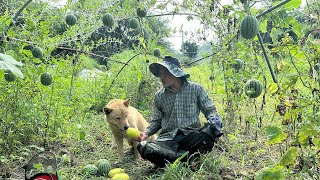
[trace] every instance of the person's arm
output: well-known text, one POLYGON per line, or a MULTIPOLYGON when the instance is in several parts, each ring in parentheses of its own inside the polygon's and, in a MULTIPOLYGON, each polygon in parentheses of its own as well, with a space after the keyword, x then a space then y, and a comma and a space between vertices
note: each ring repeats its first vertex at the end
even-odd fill
POLYGON ((151 117, 152 117, 150 123, 150 124, 145 131, 141 133, 139 139, 138 137, 138 141, 142 141, 146 140, 146 139, 154 134, 159 130, 161 129, 161 122, 163 115, 161 110, 160 110, 157 98, 155 98, 153 105, 153 113, 151 117))
POLYGON ((201 112, 205 115, 206 119, 210 122, 217 122, 222 128, 222 123, 218 114, 215 106, 213 102, 204 88, 200 85, 199 84, 198 91, 198 101, 200 108, 201 112))

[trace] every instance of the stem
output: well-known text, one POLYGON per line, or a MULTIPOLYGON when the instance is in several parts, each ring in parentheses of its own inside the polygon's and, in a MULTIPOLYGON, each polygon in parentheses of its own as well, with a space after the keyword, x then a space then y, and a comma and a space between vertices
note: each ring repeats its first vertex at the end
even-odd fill
POLYGON ((283 1, 276 5, 268 9, 260 14, 255 17, 258 18, 268 13, 281 6, 291 1, 292 0, 287 0, 283 1))
POLYGON ((118 72, 116 76, 111 83, 107 91, 108 92, 112 86, 115 80, 125 67, 125 66, 129 65, 129 62, 137 56, 142 54, 144 53, 139 53, 135 55, 128 60, 122 67, 118 72))
POLYGON ((273 79, 274 83, 278 83, 278 81, 275 74, 273 70, 268 56, 264 46, 263 43, 263 41, 261 37, 260 33, 257 34, 259 41, 259 42, 261 46, 262 50, 267 62, 268 66, 269 69, 273 79))
POLYGON ((71 100, 73 86, 73 82, 75 74, 76 65, 80 56, 81 52, 83 51, 84 45, 84 40, 82 43, 81 49, 82 50, 78 51, 77 57, 76 55, 75 60, 73 65, 73 69, 71 81, 69 95, 69 99, 71 100))
POLYGON ((30 3, 31 3, 32 0, 29 0, 26 2, 25 3, 18 11, 13 18, 13 20, 14 22, 23 10, 25 7, 26 9, 26 6, 30 3))

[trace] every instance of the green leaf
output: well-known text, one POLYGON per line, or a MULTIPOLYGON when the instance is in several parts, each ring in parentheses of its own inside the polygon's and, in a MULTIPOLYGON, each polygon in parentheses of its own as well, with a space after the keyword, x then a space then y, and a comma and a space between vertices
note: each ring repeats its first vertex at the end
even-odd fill
POLYGON ((281 166, 278 166, 274 167, 270 167, 260 170, 256 175, 255 179, 258 180, 279 180, 284 179, 284 178, 281 172, 282 167, 281 166))
POLYGON ((300 6, 302 2, 302 0, 292 0, 290 1, 283 6, 283 8, 287 9, 288 10, 292 10, 292 9, 300 7, 300 6))
POLYGON ((80 139, 80 140, 84 140, 85 136, 86 136, 86 132, 84 131, 80 131, 79 135, 80 139))
POLYGON ((294 164, 296 159, 299 154, 298 153, 298 149, 296 147, 292 147, 286 152, 285 152, 283 156, 282 156, 280 161, 280 165, 285 166, 289 165, 294 164))
POLYGON ((271 145, 283 142, 287 137, 287 134, 282 131, 281 128, 274 126, 267 126, 266 129, 266 134, 268 138, 268 140, 267 144, 270 145, 271 145))
POLYGON ((15 60, 12 56, 0 53, 0 69, 2 69, 4 71, 9 70, 13 73, 21 78, 23 78, 23 75, 19 68, 15 67, 17 66, 21 66, 23 65, 22 63, 15 60))
POLYGON ((264 33, 267 32, 267 27, 268 19, 265 19, 264 21, 260 23, 260 31, 264 33))
POLYGON ((0 81, 3 79, 4 75, 5 74, 3 70, 0 69, 0 81))

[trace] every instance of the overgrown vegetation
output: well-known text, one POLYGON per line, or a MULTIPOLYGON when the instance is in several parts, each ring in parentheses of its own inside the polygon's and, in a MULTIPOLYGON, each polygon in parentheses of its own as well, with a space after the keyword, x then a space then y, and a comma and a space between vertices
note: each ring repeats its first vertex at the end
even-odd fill
MULTIPOLYGON (((64 179, 83 179, 82 167, 103 158, 109 160, 113 167, 120 167, 125 169, 132 179, 316 179, 320 177, 320 100, 320 48, 319 33, 320 21, 319 0, 306 0, 306 4, 302 9, 300 0, 255 2, 243 0, 235 2, 231 5, 223 5, 217 1, 167 1, 163 2, 149 1, 114 1, 90 0, 70 1, 64 6, 56 6, 42 1, 14 1, 6 0, 0 4, 0 175, 0 179, 24 179, 22 166, 36 153, 46 150, 53 152, 57 156, 60 177, 64 179), (162 59, 153 55, 155 48, 161 49, 161 56, 169 54, 177 57, 184 62, 185 70, 192 75, 190 80, 200 83, 207 89, 223 119, 225 134, 210 153, 201 156, 201 162, 192 166, 177 161, 160 170, 153 168, 152 164, 142 160, 134 162, 128 150, 125 163, 119 163, 115 155, 116 148, 113 142, 111 133, 101 111, 102 107, 110 100, 116 98, 131 98, 133 106, 139 109, 147 120, 150 115, 153 95, 160 86, 159 82, 149 73, 148 64, 162 59), (170 43, 165 40, 172 33, 163 17, 180 15, 189 19, 197 19, 203 24, 188 42, 207 43, 211 48, 210 53, 206 52, 196 55, 190 50, 189 57, 172 50, 170 43), (244 39, 239 32, 241 20, 248 15, 256 16, 259 22, 260 33, 252 39, 244 39), (259 80, 262 85, 262 94, 254 99, 248 97, 256 92, 243 87, 251 79, 259 80), (113 15, 116 24, 109 27, 101 19, 107 12, 113 15), (133 29, 129 27, 129 20, 134 17, 139 19, 139 28, 133 29), (52 74, 52 83, 41 81, 40 76, 46 72, 52 74), (146 17, 136 15, 138 7, 147 9, 146 17), (72 13, 76 18, 76 22, 65 22, 65 16, 72 13), (207 32, 216 38, 210 42, 207 32), (269 10, 281 3, 279 7, 269 10)), ((92 176, 91 179, 105 179, 105 177, 92 176)))

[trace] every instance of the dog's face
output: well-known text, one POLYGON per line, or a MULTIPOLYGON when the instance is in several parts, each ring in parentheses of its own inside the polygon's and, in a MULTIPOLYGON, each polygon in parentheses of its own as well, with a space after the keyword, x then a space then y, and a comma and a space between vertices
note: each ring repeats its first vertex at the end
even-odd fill
POLYGON ((106 116, 107 122, 112 125, 116 126, 118 128, 123 131, 127 129, 129 126, 128 120, 129 104, 130 100, 123 100, 117 99, 112 101, 105 106, 103 110, 106 116))

